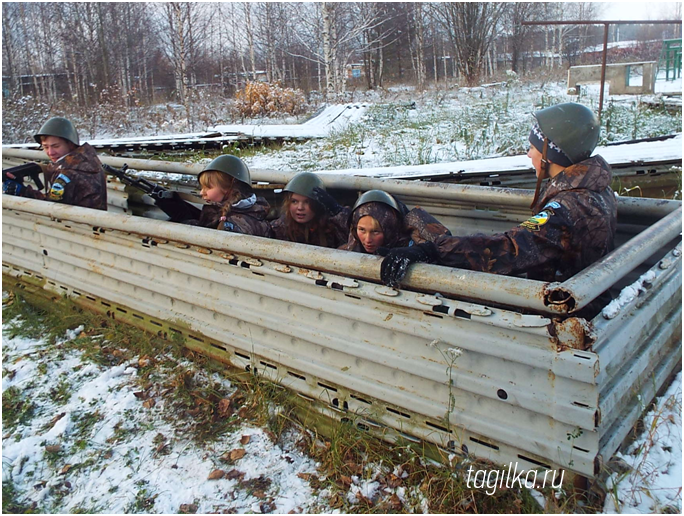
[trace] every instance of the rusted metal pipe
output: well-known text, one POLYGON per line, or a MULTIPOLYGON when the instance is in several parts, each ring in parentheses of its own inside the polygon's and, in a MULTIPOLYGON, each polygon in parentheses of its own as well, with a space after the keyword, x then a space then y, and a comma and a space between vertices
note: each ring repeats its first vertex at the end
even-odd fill
POLYGON ((682 231, 682 206, 646 230, 635 236, 622 246, 562 283, 555 283, 548 286, 546 300, 547 305, 566 306, 569 312, 574 312, 586 306, 614 284, 646 260, 661 248, 681 235, 682 231))
MULTIPOLYGON (((366 177, 346 174, 321 174, 320 178, 328 188, 364 191, 375 189, 380 189, 397 196, 422 197, 459 202, 467 202, 482 206, 493 206, 497 205, 518 207, 528 209, 533 192, 529 189, 506 188, 435 182, 428 182, 366 177)), ((681 201, 623 197, 618 197, 618 210, 619 216, 654 218, 664 217, 681 206, 681 201)), ((100 156, 102 162, 119 168, 125 163, 137 170, 196 175, 205 167, 200 164, 186 164, 153 160, 132 159, 100 156)), ((286 184, 296 173, 262 169, 250 170, 252 180, 277 184, 286 184)), ((47 157, 42 151, 2 148, 3 156, 40 161, 46 161, 47 157)))
MULTIPOLYGON (((167 222, 42 201, 9 196, 3 196, 3 209, 7 209, 41 215, 46 217, 137 234, 162 240, 175 241, 210 249, 214 249, 317 270, 379 282, 382 257, 318 247, 167 222)), ((544 313, 557 313, 555 307, 545 307, 543 296, 545 283, 537 281, 424 264, 416 264, 403 283, 408 289, 449 294, 472 298, 495 304, 524 308, 544 313)))

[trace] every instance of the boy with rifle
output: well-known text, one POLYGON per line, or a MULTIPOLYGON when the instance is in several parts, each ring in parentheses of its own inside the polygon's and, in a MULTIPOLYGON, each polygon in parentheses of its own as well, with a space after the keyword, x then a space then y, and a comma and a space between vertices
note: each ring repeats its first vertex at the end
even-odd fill
POLYGON ((81 145, 77 132, 70 120, 60 117, 54 117, 45 122, 34 138, 42 147, 52 162, 46 165, 28 164, 3 171, 3 194, 60 202, 71 205, 106 210, 107 206, 106 180, 102 165, 94 149, 87 143, 81 145), (27 175, 37 178, 38 166, 45 176, 46 192, 42 192, 42 183, 37 180, 38 191, 23 183, 23 177, 27 175), (30 171, 23 170, 34 165, 30 171))

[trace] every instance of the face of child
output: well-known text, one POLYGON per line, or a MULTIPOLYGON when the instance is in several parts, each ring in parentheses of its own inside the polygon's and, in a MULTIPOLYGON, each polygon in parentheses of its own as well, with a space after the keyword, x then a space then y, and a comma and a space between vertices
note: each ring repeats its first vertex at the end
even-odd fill
POLYGON ((384 242, 384 234, 376 220, 368 215, 363 217, 358 221, 356 229, 357 236, 367 253, 374 255, 378 248, 382 246, 384 242))
POLYGON ((45 152, 52 162, 55 162, 72 151, 77 147, 72 143, 63 138, 54 136, 43 136, 41 139, 42 146, 45 152))
POLYGON ((527 155, 531 160, 537 176, 538 177, 541 172, 542 168, 542 155, 540 151, 536 149, 533 145, 530 145, 527 155))
POLYGON ((289 211, 293 220, 301 224, 305 224, 312 221, 315 215, 315 214, 311 206, 311 202, 309 198, 298 194, 292 193, 290 198, 289 211))
POLYGON ((205 202, 218 203, 223 202, 228 192, 219 186, 202 186, 200 193, 202 198, 205 202))

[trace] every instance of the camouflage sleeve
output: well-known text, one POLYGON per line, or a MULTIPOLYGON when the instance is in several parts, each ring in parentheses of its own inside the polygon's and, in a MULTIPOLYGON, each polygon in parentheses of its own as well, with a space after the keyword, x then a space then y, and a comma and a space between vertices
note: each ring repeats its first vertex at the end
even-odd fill
POLYGON ((439 254, 440 264, 448 266, 507 275, 515 275, 530 272, 536 273, 543 269, 554 265, 570 247, 573 224, 570 211, 557 202, 550 202, 540 212, 518 226, 504 233, 489 235, 479 234, 461 237, 441 236, 435 241, 439 254))
POLYGON ((285 223, 285 217, 286 216, 282 215, 276 219, 272 220, 268 222, 270 226, 273 237, 278 240, 286 241, 288 240, 286 232, 285 223))
POLYGON ((419 207, 415 207, 407 213, 404 219, 404 226, 412 241, 417 244, 429 241, 434 241, 441 236, 451 236, 450 231, 439 221, 425 210, 419 207))
POLYGON ((93 175, 76 174, 68 175, 61 171, 54 179, 47 194, 47 200, 70 205, 96 209, 106 210, 106 183, 97 176, 93 175))
POLYGON ((54 202, 70 204, 75 204, 76 184, 73 179, 61 171, 54 179, 47 193, 47 200, 54 202))
POLYGON ((21 194, 22 197, 36 199, 44 200, 46 198, 44 193, 39 190, 34 189, 31 185, 26 185, 25 188, 21 194))
POLYGON ((345 244, 348 240, 349 234, 349 227, 348 225, 351 209, 347 207, 343 207, 338 214, 328 219, 330 224, 331 225, 335 240, 333 247, 337 248, 338 247, 345 244))

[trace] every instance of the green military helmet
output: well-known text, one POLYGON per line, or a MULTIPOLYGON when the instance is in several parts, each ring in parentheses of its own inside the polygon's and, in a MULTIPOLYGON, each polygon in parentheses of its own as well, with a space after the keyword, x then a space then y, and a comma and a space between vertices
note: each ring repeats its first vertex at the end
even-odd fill
POLYGON ((326 189, 322 181, 316 174, 309 172, 302 172, 297 174, 288 182, 283 191, 294 193, 310 198, 314 198, 313 191, 316 188, 326 189))
POLYGON ((589 158, 594 150, 599 140, 600 132, 600 123, 598 117, 586 106, 576 103, 563 103, 537 111, 534 115, 543 134, 551 142, 561 149, 573 164, 589 158))
POLYGON ((381 190, 370 190, 360 196, 353 207, 352 212, 361 205, 372 202, 378 202, 383 203, 391 207, 401 214, 401 210, 396 200, 389 194, 381 190))
POLYGON ((211 171, 218 171, 226 174, 246 184, 251 186, 251 180, 249 170, 246 164, 238 157, 231 155, 221 155, 210 162, 208 166, 198 175, 198 179, 204 172, 211 171))
POLYGON ((38 132, 34 136, 34 138, 38 144, 42 144, 41 139, 42 136, 53 136, 62 138, 78 146, 80 145, 79 135, 71 122, 65 118, 61 117, 53 117, 44 123, 38 132))

